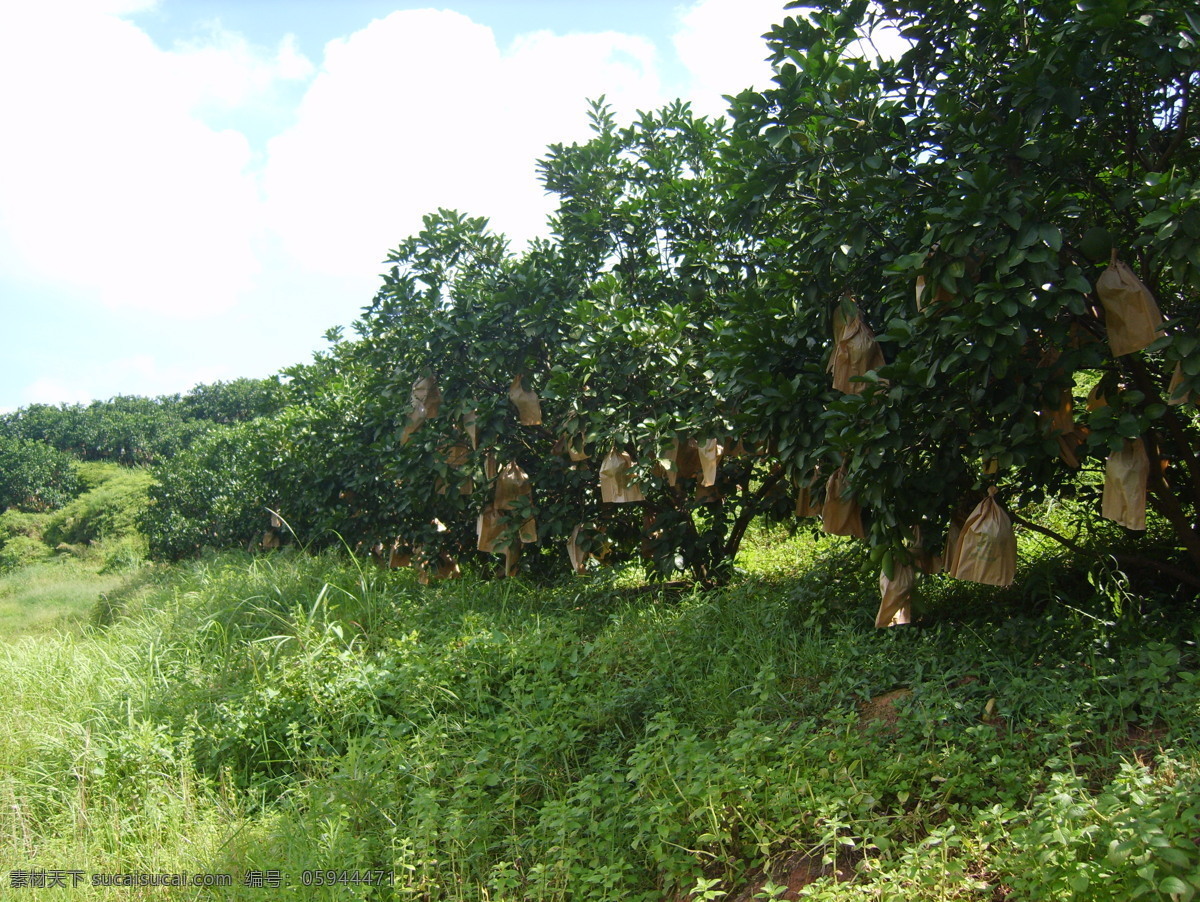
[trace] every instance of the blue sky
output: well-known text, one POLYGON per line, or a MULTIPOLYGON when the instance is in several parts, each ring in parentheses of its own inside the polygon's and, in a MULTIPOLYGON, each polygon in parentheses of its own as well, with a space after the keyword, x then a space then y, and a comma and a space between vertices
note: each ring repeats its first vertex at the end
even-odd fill
POLYGON ((453 0, 437 7, 378 0, 39 0, 0 6, 0 229, 0 412, 31 403, 69 403, 116 395, 178 393, 200 382, 265 375, 309 358, 330 326, 350 324, 373 295, 386 251, 419 227, 421 214, 443 205, 486 217, 518 243, 542 232, 550 203, 536 181, 535 161, 549 142, 586 139, 586 99, 605 93, 623 119, 682 96, 710 115, 724 110, 721 94, 770 83, 761 34, 784 16, 784 0, 453 0))

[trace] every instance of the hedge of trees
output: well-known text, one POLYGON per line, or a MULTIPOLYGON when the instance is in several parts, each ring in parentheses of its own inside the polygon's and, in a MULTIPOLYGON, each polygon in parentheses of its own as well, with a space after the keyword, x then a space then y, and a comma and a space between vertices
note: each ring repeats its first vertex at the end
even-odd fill
POLYGON ((443 209, 388 255, 389 271, 350 339, 333 332, 329 351, 284 373, 291 402, 274 418, 213 435, 165 467, 150 528, 161 554, 280 538, 273 515, 304 543, 345 542, 438 576, 479 555, 497 569, 570 567, 640 555, 661 576, 684 572, 705 584, 723 579, 752 516, 824 513, 825 526, 870 541, 888 579, 954 555, 954 536, 988 497, 1026 526, 1051 532, 1030 512, 1048 498, 1072 494, 1101 506, 1101 471, 1121 470, 1124 487, 1105 491, 1104 510, 1135 530, 1138 486, 1173 538, 1176 560, 1155 562, 1183 582, 1200 585, 1200 432, 1195 403, 1200 394, 1200 141, 1191 102, 1200 85, 1196 12, 1139 0, 1038 3, 924 1, 806 5, 767 36, 778 72, 773 89, 736 96, 730 125, 696 117, 679 102, 621 127, 602 103, 594 105, 591 141, 551 147, 540 165, 545 187, 559 198, 551 237, 517 253, 483 221, 443 209), (887 23, 898 24, 910 48, 895 61, 864 58, 862 37, 887 23))
POLYGON ((80 486, 73 458, 42 442, 0 436, 0 513, 9 508, 28 513, 37 513, 59 507, 76 494, 80 486))
POLYGON ((0 416, 0 436, 41 442, 84 461, 106 460, 130 466, 162 462, 190 444, 213 425, 241 422, 278 412, 285 400, 284 389, 276 377, 265 379, 243 379, 199 385, 187 394, 155 397, 120 396, 87 404, 60 405, 34 404, 0 416))

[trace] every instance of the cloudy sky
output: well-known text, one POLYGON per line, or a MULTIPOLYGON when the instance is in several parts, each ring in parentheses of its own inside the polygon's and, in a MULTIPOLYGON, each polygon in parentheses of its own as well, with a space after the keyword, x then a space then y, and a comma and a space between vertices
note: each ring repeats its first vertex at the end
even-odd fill
POLYGON ((485 217, 518 242, 542 232, 550 203, 536 180, 535 163, 548 143, 587 139, 586 99, 606 95, 622 120, 681 96, 714 116, 725 110, 721 95, 770 82, 762 33, 783 17, 784 0, 449 0, 440 8, 380 0, 30 0, 0 3, 0 352, 0 411, 25 405, 185 391, 197 383, 268 374, 310 357, 329 327, 349 324, 372 298, 386 252, 419 227, 421 215, 442 205, 485 217))

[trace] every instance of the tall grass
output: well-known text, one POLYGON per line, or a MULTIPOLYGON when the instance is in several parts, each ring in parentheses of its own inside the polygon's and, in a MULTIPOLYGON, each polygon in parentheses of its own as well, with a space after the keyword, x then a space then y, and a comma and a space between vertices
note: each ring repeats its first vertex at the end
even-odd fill
MULTIPOLYGON (((1073 898, 1188 897, 1200 880, 1192 830, 1199 765, 1194 611, 1181 607, 1136 622, 1112 581, 1056 580, 1050 593, 965 587, 935 578, 926 589, 927 623, 890 632, 871 629, 876 590, 856 543, 760 531, 742 562, 747 572, 725 590, 703 593, 639 586, 635 579, 603 573, 550 586, 472 578, 421 588, 408 572, 377 572, 336 556, 220 557, 175 569, 107 599, 87 633, 47 635, 0 644, 0 848, 12 867, 80 868, 89 871, 279 872, 293 882, 284 898, 508 900, 766 898, 806 885, 813 898, 1073 898), (330 869, 394 872, 395 885, 303 886, 304 874, 330 869)), ((145 890, 144 898, 262 898, 269 890, 239 885, 219 890, 145 890)))

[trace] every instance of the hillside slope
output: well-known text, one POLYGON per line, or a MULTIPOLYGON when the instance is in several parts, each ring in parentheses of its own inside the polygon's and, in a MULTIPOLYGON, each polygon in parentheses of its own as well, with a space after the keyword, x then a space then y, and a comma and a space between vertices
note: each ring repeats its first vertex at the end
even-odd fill
POLYGON ((807 897, 821 899, 1068 899, 1191 898, 1200 879, 1194 836, 1200 757, 1195 621, 1168 607, 1153 615, 1112 580, 1066 595, 1071 579, 1032 580, 1027 557, 1023 592, 932 580, 920 605, 925 623, 881 632, 870 628, 876 589, 860 576, 862 551, 850 542, 757 534, 736 585, 709 593, 644 588, 633 573, 599 573, 548 587, 469 578, 432 587, 418 587, 410 572, 365 571, 339 557, 223 557, 145 577, 139 590, 110 597, 101 622, 85 634, 13 639, 0 648, 0 847, 15 868, 83 868, 87 873, 188 872, 230 874, 227 889, 72 889, 63 898, 505 899, 730 899, 807 897))

